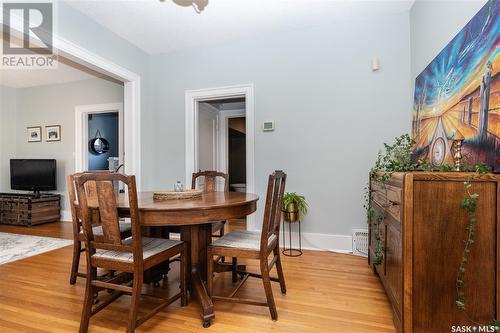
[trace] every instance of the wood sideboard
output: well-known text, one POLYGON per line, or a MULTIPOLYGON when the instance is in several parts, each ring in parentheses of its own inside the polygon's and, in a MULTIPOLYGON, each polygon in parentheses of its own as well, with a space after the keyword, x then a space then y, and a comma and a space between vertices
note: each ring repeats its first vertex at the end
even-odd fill
POLYGON ((60 220, 60 195, 56 194, 44 194, 37 196, 29 194, 0 193, 0 224, 5 224, 31 226, 51 222, 56 222, 60 220))
POLYGON ((369 242, 369 262, 380 278, 392 307, 397 332, 410 333, 440 333, 451 332, 454 325, 475 326, 471 320, 487 325, 500 314, 500 175, 490 174, 419 172, 393 173, 390 179, 382 184, 373 180, 370 185, 373 211, 385 210, 385 216, 377 229, 383 246, 383 262, 378 265, 374 265, 376 241, 374 223, 371 223, 369 242), (456 279, 463 252, 469 221, 468 212, 461 207, 461 200, 466 197, 464 183, 473 174, 471 191, 479 195, 475 241, 472 245, 465 276, 466 314, 456 308, 456 279))

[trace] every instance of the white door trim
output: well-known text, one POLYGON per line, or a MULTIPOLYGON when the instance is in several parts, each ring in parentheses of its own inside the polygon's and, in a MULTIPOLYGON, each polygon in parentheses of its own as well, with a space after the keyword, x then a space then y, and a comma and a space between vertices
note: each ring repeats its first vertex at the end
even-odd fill
MULTIPOLYGON (((124 139, 125 154, 124 158, 125 162, 125 173, 136 175, 137 190, 141 190, 141 135, 140 131, 141 95, 141 76, 123 67, 108 59, 102 57, 65 39, 61 38, 58 34, 53 33, 53 47, 57 54, 96 71, 107 75, 120 81, 124 82, 124 130, 127 134, 124 139)), ((22 19, 16 16, 11 16, 11 22, 10 31, 17 36, 23 36, 22 28, 24 23, 22 19)))
POLYGON ((88 115, 93 114, 113 112, 117 112, 119 120, 119 152, 120 164, 123 163, 123 159, 125 150, 124 141, 124 130, 123 107, 123 103, 110 103, 106 104, 86 105, 75 106, 75 172, 88 171, 88 149, 86 149, 89 141, 88 132, 88 115))
MULTIPOLYGON (((254 106, 254 88, 253 84, 240 85, 196 90, 189 90, 185 92, 185 173, 186 185, 191 182, 192 173, 196 170, 197 144, 197 124, 198 102, 203 101, 235 97, 244 97, 246 102, 246 150, 247 158, 246 163, 247 177, 247 191, 250 193, 255 193, 254 173, 254 139, 255 135, 254 106)), ((247 218, 247 230, 256 230, 254 213, 247 218)))

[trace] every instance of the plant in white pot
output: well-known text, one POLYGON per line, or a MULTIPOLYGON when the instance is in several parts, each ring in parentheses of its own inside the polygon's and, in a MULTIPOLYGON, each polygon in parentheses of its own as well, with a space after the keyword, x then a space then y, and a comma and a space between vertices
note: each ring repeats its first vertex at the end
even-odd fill
POLYGON ((284 196, 283 200, 283 204, 284 220, 288 222, 293 223, 298 221, 302 221, 303 217, 307 214, 308 210, 308 204, 304 196, 298 194, 294 192, 287 192, 284 196))

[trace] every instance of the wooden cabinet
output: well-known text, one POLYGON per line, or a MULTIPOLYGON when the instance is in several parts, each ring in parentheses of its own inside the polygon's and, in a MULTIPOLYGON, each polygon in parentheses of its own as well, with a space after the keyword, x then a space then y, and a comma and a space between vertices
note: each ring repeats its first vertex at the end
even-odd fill
POLYGON ((46 194, 38 196, 26 194, 0 193, 0 224, 7 224, 31 226, 51 222, 55 222, 60 220, 60 195, 46 194))
POLYGON ((465 194, 464 182, 471 173, 445 173, 413 172, 409 173, 394 173, 385 185, 375 182, 371 182, 373 216, 370 231, 370 242, 369 261, 380 278, 393 309, 395 326, 398 332, 410 333, 449 332, 457 325, 475 325, 470 319, 487 325, 494 318, 500 318, 500 175, 486 174, 481 176, 474 174, 471 191, 479 195, 475 241, 472 247, 465 276, 466 314, 455 307, 457 273, 461 260, 469 222, 468 212, 460 206, 465 194), (374 266, 376 257, 377 233, 382 245, 383 262, 374 266), (375 228, 377 216, 381 224, 375 228), (383 216, 376 211, 384 211, 383 216))

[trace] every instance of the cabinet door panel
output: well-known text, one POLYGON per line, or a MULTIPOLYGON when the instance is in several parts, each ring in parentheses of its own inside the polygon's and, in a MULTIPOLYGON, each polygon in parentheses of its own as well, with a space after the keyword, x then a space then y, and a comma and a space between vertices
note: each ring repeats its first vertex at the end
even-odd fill
POLYGON ((455 307, 456 293, 456 276, 462 257, 464 241, 467 237, 468 212, 460 207, 461 202, 465 195, 463 181, 414 181, 413 245, 413 333, 442 332, 449 332, 452 325, 473 325, 468 317, 478 322, 488 323, 495 317, 495 296, 498 292, 496 283, 497 227, 496 217, 497 191, 495 182, 474 182, 470 192, 480 194, 477 211, 478 217, 475 242, 472 246, 465 277, 467 314, 455 307))
MULTIPOLYGON (((371 260, 370 264, 373 264, 376 257, 376 253, 377 242, 376 237, 377 233, 380 236, 381 242, 385 248, 385 232, 384 221, 380 221, 380 227, 376 227, 376 219, 377 213, 383 210, 378 204, 374 203, 373 206, 374 213, 372 217, 372 222, 370 226, 370 260, 371 260)), ((382 260, 381 264, 376 266, 376 269, 379 275, 385 275, 385 260, 382 260)), ((384 250, 384 258, 385 256, 385 249, 384 250)))
POLYGON ((386 270, 386 283, 388 290, 387 290, 393 306, 398 313, 401 317, 402 305, 402 281, 403 277, 402 273, 402 237, 400 228, 398 228, 400 222, 396 222, 391 219, 386 219, 386 248, 385 252, 386 270))

